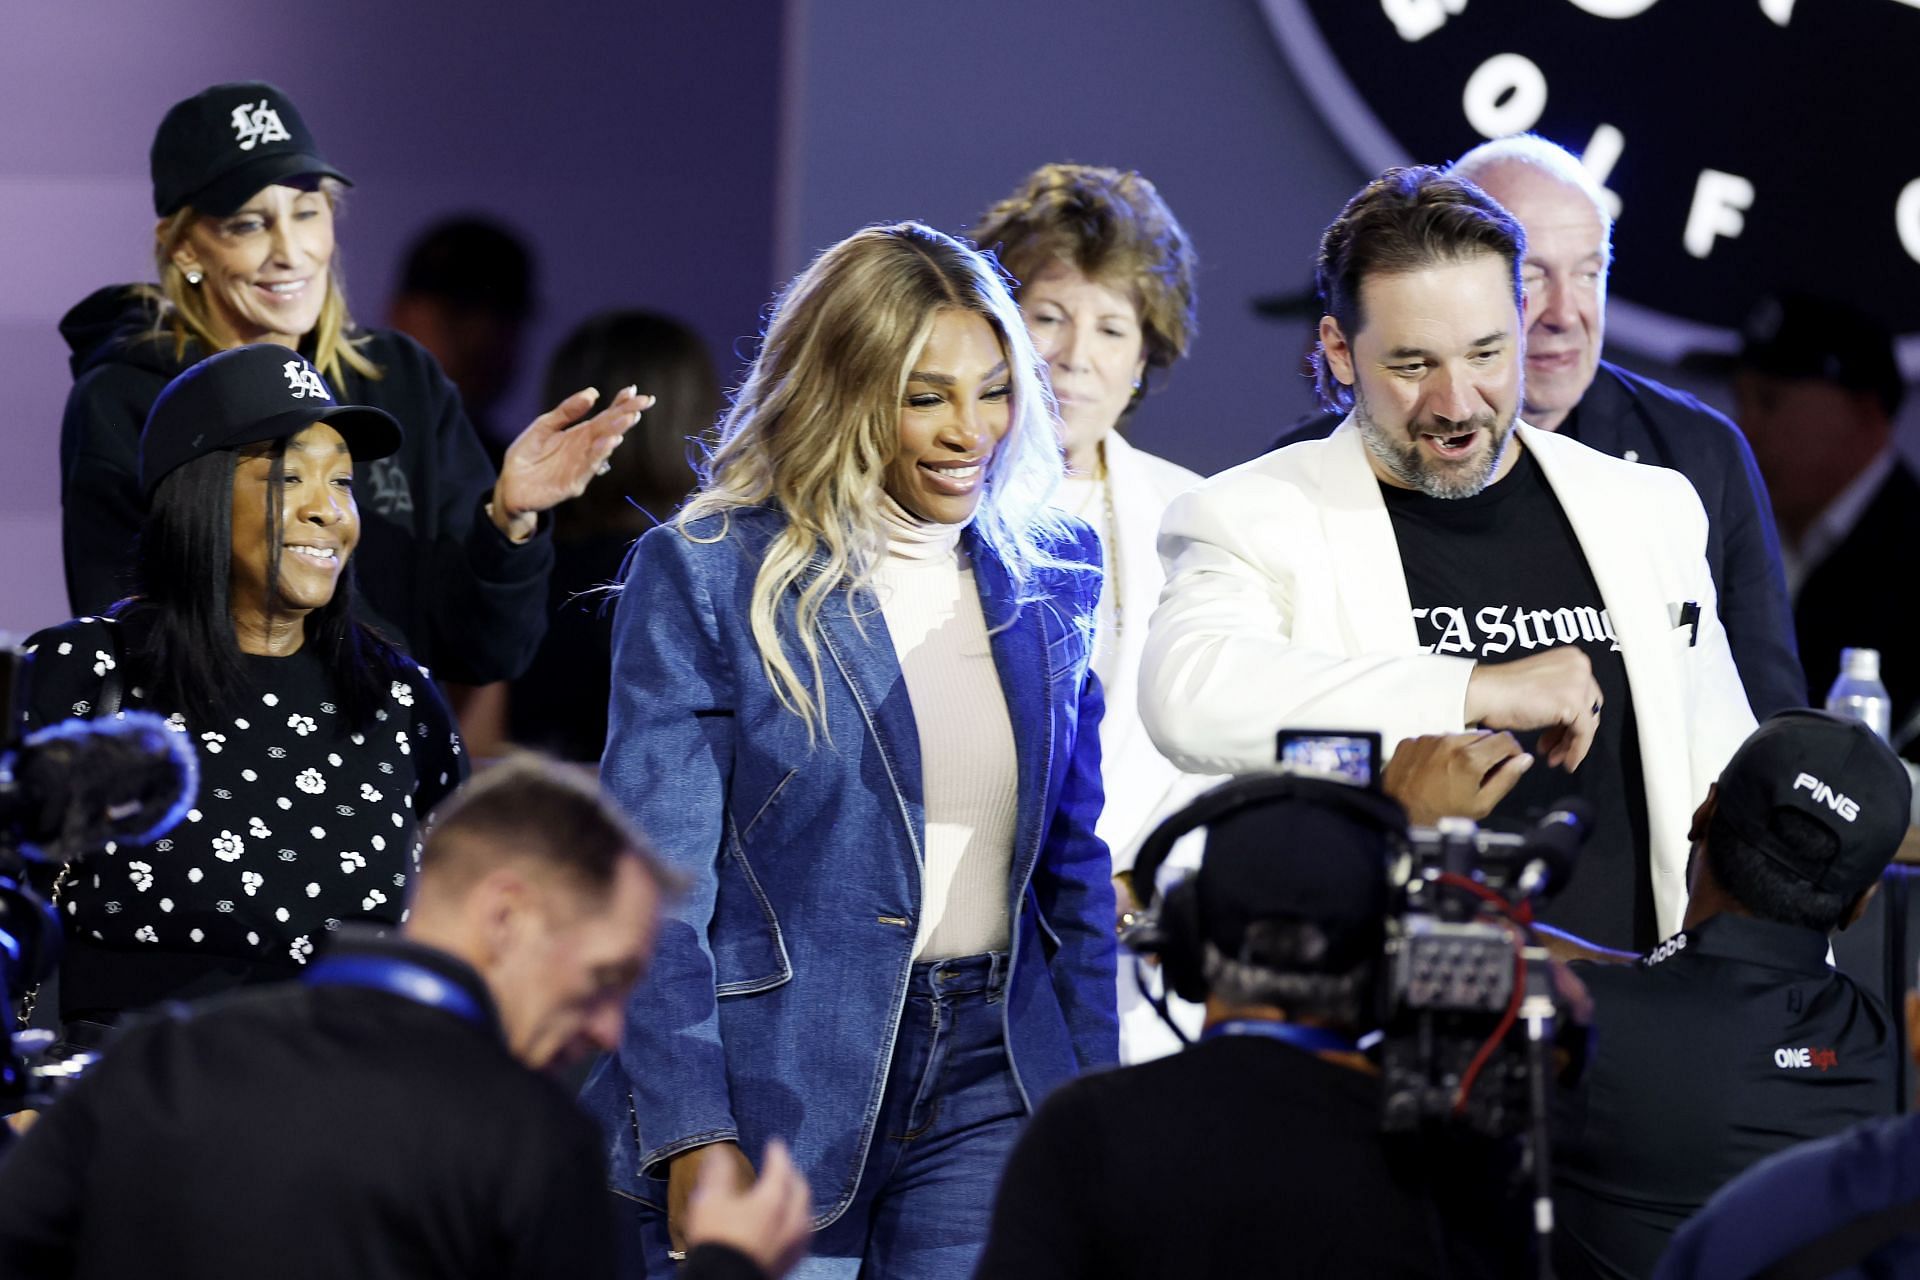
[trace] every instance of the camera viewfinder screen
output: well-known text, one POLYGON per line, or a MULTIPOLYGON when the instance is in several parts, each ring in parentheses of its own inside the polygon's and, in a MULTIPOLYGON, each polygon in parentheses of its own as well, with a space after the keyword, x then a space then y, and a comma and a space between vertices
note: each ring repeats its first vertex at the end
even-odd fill
POLYGON ((1301 734, 1282 732, 1278 740, 1279 762, 1283 771, 1324 777, 1364 787, 1372 785, 1376 741, 1371 735, 1301 734))

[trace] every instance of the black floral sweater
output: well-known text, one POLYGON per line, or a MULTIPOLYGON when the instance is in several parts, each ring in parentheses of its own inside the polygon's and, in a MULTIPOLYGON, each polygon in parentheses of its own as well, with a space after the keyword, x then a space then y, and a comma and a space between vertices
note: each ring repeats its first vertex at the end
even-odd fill
MULTIPOLYGON (((57 890, 69 950, 62 971, 61 1003, 68 1016, 110 1013, 292 972, 307 961, 323 934, 352 919, 392 924, 404 919, 406 888, 419 856, 420 820, 465 777, 466 761, 445 700, 422 670, 402 657, 385 702, 359 730, 337 709, 332 682, 319 659, 304 650, 288 657, 242 656, 251 685, 239 715, 202 725, 148 701, 136 672, 120 671, 122 709, 152 709, 192 739, 201 762, 198 801, 172 832, 148 846, 107 845, 74 861, 57 890)), ((27 728, 95 714, 111 672, 126 660, 127 623, 83 617, 41 632, 29 639, 27 728)))

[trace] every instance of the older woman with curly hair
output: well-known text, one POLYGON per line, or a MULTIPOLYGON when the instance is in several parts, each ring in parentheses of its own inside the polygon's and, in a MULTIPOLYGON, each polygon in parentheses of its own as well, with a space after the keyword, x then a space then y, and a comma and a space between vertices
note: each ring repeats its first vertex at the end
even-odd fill
MULTIPOLYGON (((1154 542, 1167 504, 1201 477, 1130 444, 1120 430, 1159 376, 1185 356, 1196 332, 1196 256, 1189 238, 1150 181, 1138 173, 1076 164, 1047 164, 1032 172, 1017 190, 987 211, 971 234, 980 245, 994 249, 1019 282, 1014 293, 1046 367, 1058 405, 1068 474, 1058 503, 1099 530, 1106 577, 1100 600, 1094 666, 1108 697, 1101 733, 1106 805, 1097 829, 1111 849, 1122 906, 1132 905, 1124 878, 1136 849, 1158 821, 1216 780, 1184 775, 1154 748, 1135 709, 1147 621, 1165 580, 1154 542)), ((1143 1000, 1129 964, 1119 978, 1123 1058, 1132 1062, 1176 1048, 1173 1036, 1143 1000)))

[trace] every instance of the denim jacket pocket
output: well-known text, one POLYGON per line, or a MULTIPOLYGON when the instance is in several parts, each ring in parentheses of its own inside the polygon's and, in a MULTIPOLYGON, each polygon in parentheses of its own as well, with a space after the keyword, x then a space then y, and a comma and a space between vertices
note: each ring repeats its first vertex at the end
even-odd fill
POLYGON ((1061 949, 1061 939, 1041 908, 1035 891, 1030 886, 1027 893, 1027 906, 1032 915, 1039 932, 1044 958, 1050 961, 1061 949))
POLYGON ((747 859, 733 824, 729 819, 729 841, 718 867, 715 906, 709 934, 718 997, 747 995, 776 988, 792 978, 791 964, 773 906, 747 859))

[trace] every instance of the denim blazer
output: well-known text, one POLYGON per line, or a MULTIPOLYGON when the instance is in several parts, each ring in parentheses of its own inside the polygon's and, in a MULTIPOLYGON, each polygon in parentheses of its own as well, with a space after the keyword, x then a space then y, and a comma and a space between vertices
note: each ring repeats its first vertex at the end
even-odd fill
MULTIPOLYGON (((613 692, 602 782, 687 884, 663 909, 652 966, 631 999, 623 1045, 589 1080, 583 1099, 607 1132, 613 1189, 664 1208, 666 1160, 697 1145, 736 1139, 756 1159, 768 1138, 784 1137, 813 1187, 815 1226, 827 1225, 849 1205, 872 1137, 905 999, 920 913, 924 809, 918 733, 902 674, 874 595, 832 592, 818 622, 825 733, 810 745, 805 724, 776 700, 749 628, 750 593, 767 545, 783 525, 777 509, 759 508, 649 532, 636 544, 614 619, 613 692)), ((1102 803, 1098 729, 1103 702, 1088 662, 1099 587, 1097 539, 1083 524, 1054 555, 1095 569, 1045 571, 991 645, 1017 744, 1018 809, 1007 896, 1012 956, 1003 1013, 1014 1074, 1029 1107, 1077 1072, 1116 1061, 1114 904, 1108 852, 1093 831, 1102 803)), ((1006 568, 969 528, 964 537, 990 630, 1004 623, 1017 604, 1006 568)), ((796 671, 810 669, 794 634, 795 591, 782 604, 779 628, 796 671)))

